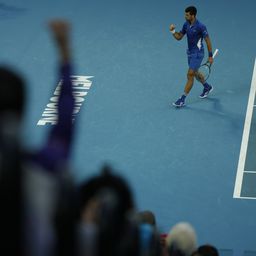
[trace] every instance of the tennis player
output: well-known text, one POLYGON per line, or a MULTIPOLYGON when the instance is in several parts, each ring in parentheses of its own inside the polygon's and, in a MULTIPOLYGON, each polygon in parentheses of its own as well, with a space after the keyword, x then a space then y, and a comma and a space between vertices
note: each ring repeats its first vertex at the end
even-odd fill
POLYGON ((208 52, 208 61, 211 65, 213 62, 213 58, 211 41, 205 25, 200 22, 196 17, 197 11, 196 7, 190 6, 185 9, 185 17, 186 21, 183 26, 182 30, 179 32, 175 32, 175 25, 171 24, 169 28, 171 32, 176 40, 181 40, 186 33, 187 37, 188 47, 187 51, 188 61, 189 68, 187 74, 187 81, 184 90, 184 94, 175 102, 172 104, 176 107, 181 107, 185 105, 185 100, 190 91, 192 87, 194 82, 194 78, 201 82, 204 88, 202 92, 199 97, 203 98, 207 97, 209 93, 213 90, 213 87, 203 80, 198 72, 197 72, 201 64, 204 57, 204 53, 203 38, 205 41, 207 46, 208 52))

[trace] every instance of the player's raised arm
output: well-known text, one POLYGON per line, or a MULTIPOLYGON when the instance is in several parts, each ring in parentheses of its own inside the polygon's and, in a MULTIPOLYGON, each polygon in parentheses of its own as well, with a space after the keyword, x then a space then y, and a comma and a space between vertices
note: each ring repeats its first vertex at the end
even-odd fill
POLYGON ((170 31, 173 35, 176 40, 181 40, 182 39, 184 35, 180 32, 176 32, 175 27, 174 23, 173 25, 172 23, 169 28, 170 31))

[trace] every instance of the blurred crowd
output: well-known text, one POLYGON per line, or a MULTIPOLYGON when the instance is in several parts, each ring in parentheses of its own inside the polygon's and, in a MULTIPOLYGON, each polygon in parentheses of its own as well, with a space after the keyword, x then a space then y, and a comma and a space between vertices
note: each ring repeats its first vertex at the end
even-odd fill
POLYGON ((51 256, 137 256, 218 256, 218 251, 213 245, 197 245, 196 231, 190 223, 184 222, 177 223, 171 227, 170 232, 166 234, 160 234, 154 213, 148 210, 140 211, 136 209, 132 192, 126 180, 109 166, 103 166, 96 175, 76 185, 71 174, 69 161, 75 129, 75 125, 73 121, 74 101, 72 85, 70 78, 73 71, 70 38, 70 24, 64 20, 51 20, 48 27, 57 51, 57 62, 59 71, 57 79, 61 79, 61 89, 58 102, 58 123, 50 130, 45 142, 39 150, 26 149, 22 144, 21 135, 22 120, 26 98, 26 86, 23 78, 17 71, 5 66, 0 67, 0 197, 1 202, 0 221, 0 232, 2 238, 0 244, 1 255, 51 256))

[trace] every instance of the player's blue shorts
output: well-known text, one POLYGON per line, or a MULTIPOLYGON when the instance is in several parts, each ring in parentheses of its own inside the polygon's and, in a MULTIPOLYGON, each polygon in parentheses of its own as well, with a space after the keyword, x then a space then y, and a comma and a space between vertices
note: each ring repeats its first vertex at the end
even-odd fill
POLYGON ((203 60, 204 56, 204 51, 195 51, 193 52, 187 51, 188 61, 189 68, 195 71, 199 68, 203 60))

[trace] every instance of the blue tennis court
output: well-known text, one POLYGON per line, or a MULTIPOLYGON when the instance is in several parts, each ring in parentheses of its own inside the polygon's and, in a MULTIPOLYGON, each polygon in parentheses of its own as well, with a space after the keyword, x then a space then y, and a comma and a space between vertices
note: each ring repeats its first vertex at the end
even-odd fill
POLYGON ((256 255, 255 222, 256 203, 256 182, 256 106, 255 94, 256 80, 255 76, 256 38, 254 31, 256 2, 251 0, 217 0, 213 1, 197 0, 192 1, 182 0, 118 0, 72 0, 55 1, 9 0, 0 2, 0 28, 1 32, 0 49, 0 63, 13 66, 27 78, 29 96, 24 131, 24 141, 28 146, 36 147, 40 146, 49 128, 55 122, 54 99, 58 92, 56 53, 47 30, 47 20, 57 17, 67 18, 72 24, 73 45, 75 70, 73 75, 77 95, 76 132, 72 163, 74 167, 74 174, 78 182, 96 173, 103 164, 108 163, 127 178, 133 190, 138 210, 149 209, 156 214, 158 225, 162 232, 168 232, 172 225, 179 221, 190 221, 197 231, 199 244, 210 243, 215 245, 223 256, 240 255, 248 256, 256 255), (219 49, 209 81, 214 87, 214 91, 205 100, 198 97, 202 90, 201 86, 196 82, 186 101, 187 106, 181 109, 173 108, 172 103, 182 92, 186 80, 187 64, 186 51, 187 43, 185 38, 181 41, 174 40, 168 26, 174 22, 178 30, 182 28, 185 8, 192 4, 197 7, 199 20, 206 24, 214 47, 219 49))
POLYGON ((255 186, 254 187, 255 181, 255 161, 254 157, 255 139, 255 122, 256 116, 255 118, 256 113, 255 109, 256 105, 255 101, 256 91, 256 65, 254 65, 254 69, 252 79, 250 92, 249 96, 247 109, 245 121, 242 141, 241 146, 239 161, 238 165, 236 182, 235 186, 234 195, 235 198, 256 199, 255 186))

